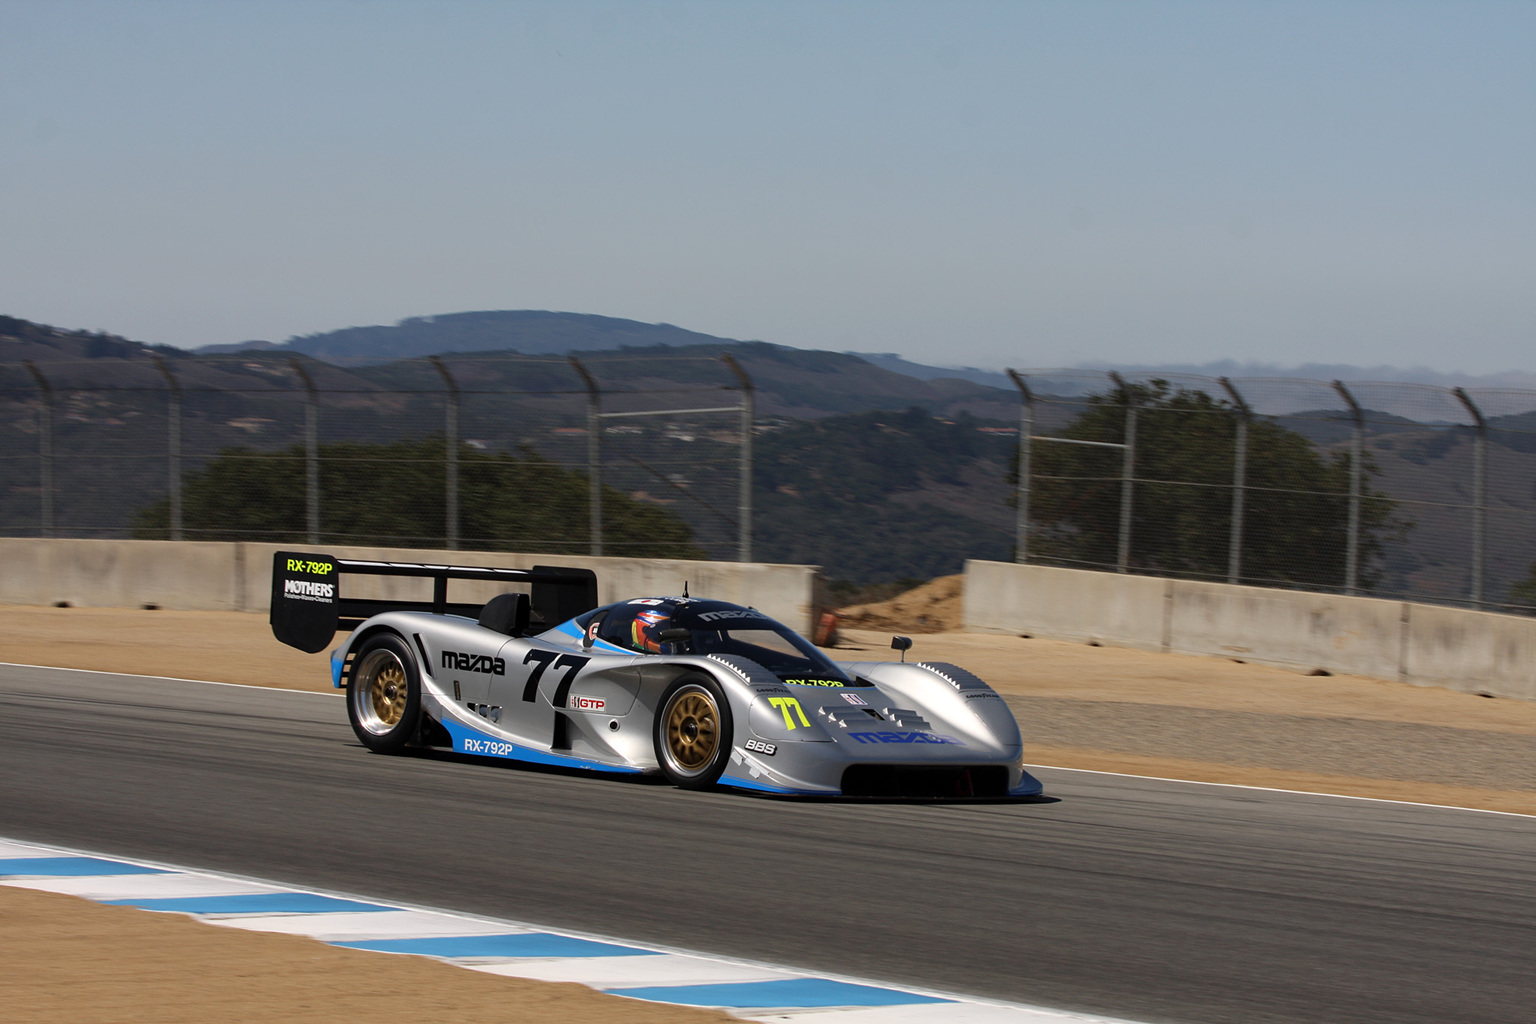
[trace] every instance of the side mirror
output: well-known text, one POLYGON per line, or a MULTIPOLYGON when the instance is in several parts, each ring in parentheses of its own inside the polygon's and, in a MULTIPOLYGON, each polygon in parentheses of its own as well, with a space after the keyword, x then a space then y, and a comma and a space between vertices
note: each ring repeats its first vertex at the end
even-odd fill
POLYGON ((912 646, 912 641, 910 637, 898 636, 893 636, 891 644, 891 648, 902 652, 902 661, 904 664, 905 658, 905 652, 909 650, 912 646))

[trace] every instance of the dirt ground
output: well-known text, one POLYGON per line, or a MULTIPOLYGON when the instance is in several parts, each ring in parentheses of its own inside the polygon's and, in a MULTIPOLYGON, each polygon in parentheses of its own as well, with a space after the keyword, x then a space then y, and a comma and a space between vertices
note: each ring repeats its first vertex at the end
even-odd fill
POLYGON ((326 690, 331 688, 328 654, 307 655, 274 640, 265 615, 231 612, 181 611, 0 605, 0 662, 8 662, 298 689, 326 690))
POLYGON ((938 578, 883 602, 849 606, 838 611, 845 628, 862 629, 892 629, 905 634, 959 631, 963 623, 963 575, 958 574, 938 578))

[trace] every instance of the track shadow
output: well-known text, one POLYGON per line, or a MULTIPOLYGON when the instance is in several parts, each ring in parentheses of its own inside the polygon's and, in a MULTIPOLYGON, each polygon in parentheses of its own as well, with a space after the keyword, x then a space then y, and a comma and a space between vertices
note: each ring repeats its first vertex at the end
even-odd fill
MULTIPOLYGON (((509 770, 561 777, 589 779, 593 782, 676 789, 681 793, 689 792, 673 785, 660 773, 613 773, 567 766, 549 765, 506 758, 478 756, 439 748, 413 748, 392 756, 509 770)), ((734 795, 742 798, 801 803, 824 803, 874 805, 991 805, 1052 804, 1062 802, 1060 798, 1043 794, 1011 797, 913 796, 864 796, 776 794, 724 786, 716 786, 702 792, 734 795)), ((346 744, 360 751, 367 751, 362 744, 354 741, 346 744)))

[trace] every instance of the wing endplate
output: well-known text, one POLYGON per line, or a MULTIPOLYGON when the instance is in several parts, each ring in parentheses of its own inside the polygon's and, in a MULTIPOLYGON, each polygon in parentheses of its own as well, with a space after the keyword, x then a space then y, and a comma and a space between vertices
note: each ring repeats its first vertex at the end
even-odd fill
POLYGON ((278 551, 274 553, 269 619, 274 635, 282 642, 308 653, 319 653, 329 644, 337 628, 339 596, 337 560, 327 555, 278 551))

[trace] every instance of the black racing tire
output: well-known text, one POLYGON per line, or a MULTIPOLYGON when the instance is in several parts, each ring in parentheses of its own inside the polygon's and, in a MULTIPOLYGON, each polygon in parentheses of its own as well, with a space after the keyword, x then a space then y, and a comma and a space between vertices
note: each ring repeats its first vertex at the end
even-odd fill
POLYGON ((734 735, 731 709, 718 683, 705 674, 690 673, 673 682, 666 690, 658 708, 653 730, 655 752, 663 774, 674 784, 683 789, 701 790, 713 787, 728 764, 734 735))
POLYGON ((354 732, 363 745, 375 753, 394 754, 401 752, 415 735, 421 714, 421 676, 412 652, 404 640, 393 633, 378 633, 364 640, 355 656, 347 687, 348 716, 354 732))

